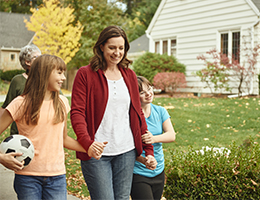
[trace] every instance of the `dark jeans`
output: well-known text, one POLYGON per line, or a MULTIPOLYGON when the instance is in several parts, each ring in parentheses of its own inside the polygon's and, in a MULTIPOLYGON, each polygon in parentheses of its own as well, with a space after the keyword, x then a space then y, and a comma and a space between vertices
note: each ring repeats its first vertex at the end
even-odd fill
POLYGON ((156 200, 160 200, 163 192, 164 187, 165 175, 164 170, 162 173, 154 177, 147 177, 135 174, 133 175, 133 179, 131 192, 131 196, 132 200, 156 200))

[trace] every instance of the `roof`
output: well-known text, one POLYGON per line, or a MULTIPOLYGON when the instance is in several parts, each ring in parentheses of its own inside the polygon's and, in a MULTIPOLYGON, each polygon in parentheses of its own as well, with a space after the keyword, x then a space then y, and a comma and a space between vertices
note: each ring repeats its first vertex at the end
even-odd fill
POLYGON ((252 0, 252 1, 258 9, 260 12, 260 0, 252 0))
POLYGON ((130 48, 128 52, 129 53, 133 53, 147 51, 149 50, 149 40, 146 35, 145 33, 144 35, 143 35, 130 43, 130 48))
POLYGON ((30 31, 28 31, 26 27, 24 22, 24 18, 29 19, 31 15, 25 14, 14 13, 0 12, 0 48, 2 47, 9 48, 13 47, 14 48, 20 48, 26 45, 30 42, 34 35, 34 32, 30 31))

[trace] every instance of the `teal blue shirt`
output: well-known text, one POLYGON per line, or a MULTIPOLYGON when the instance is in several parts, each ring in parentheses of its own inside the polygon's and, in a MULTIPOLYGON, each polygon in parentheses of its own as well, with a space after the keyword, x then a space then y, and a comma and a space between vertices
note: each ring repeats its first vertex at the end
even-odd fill
MULTIPOLYGON (((157 105, 151 104, 151 112, 150 116, 146 119, 147 126, 149 131, 154 135, 158 135, 163 134, 163 125, 162 127, 163 122, 169 118, 170 118, 170 116, 165 108, 157 105)), ((160 174, 164 169, 164 156, 163 152, 162 143, 155 143, 153 144, 154 148, 154 156, 157 161, 157 166, 155 170, 150 170, 146 168, 143 164, 137 161, 135 163, 134 170, 134 174, 143 175, 141 176, 150 177, 154 177, 160 174)), ((143 150, 142 156, 145 157, 145 154, 143 150)))

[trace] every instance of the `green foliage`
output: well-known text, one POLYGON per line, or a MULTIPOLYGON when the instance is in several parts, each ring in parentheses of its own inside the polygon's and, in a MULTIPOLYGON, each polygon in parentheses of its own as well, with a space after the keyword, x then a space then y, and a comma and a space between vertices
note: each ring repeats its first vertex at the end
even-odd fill
POLYGON ((93 55, 93 48, 96 42, 101 31, 106 27, 110 25, 117 25, 122 27, 126 32, 128 19, 123 16, 123 11, 114 4, 108 4, 104 3, 104 0, 87 0, 81 2, 79 20, 84 27, 81 37, 80 42, 81 46, 79 50, 76 54, 72 61, 67 64, 69 69, 75 68, 79 68, 82 66, 88 65, 90 59, 93 55))
POLYGON ((165 186, 164 195, 166 199, 239 199, 258 199, 260 194, 259 186, 260 180, 259 169, 260 171, 260 151, 259 144, 254 143, 251 139, 246 145, 237 146, 234 142, 229 148, 232 153, 227 156, 225 150, 223 155, 218 153, 214 154, 213 150, 205 151, 204 155, 195 152, 191 147, 188 152, 184 153, 177 150, 171 151, 171 159, 166 162, 166 170, 167 181, 165 186))
POLYGON ((9 82, 4 81, 0 79, 0 95, 5 94, 8 92, 9 84, 9 82))
POLYGON ((28 1, 22 0, 0 0, 0 11, 2 12, 19 13, 23 13, 30 14, 30 8, 33 7, 35 8, 41 4, 42 4, 43 1, 41 0, 32 0, 28 1))
POLYGON ((127 6, 125 13, 132 21, 132 26, 128 33, 129 40, 130 42, 136 39, 144 34, 148 27, 159 5, 161 1, 162 0, 152 0, 154 1, 148 0, 119 0, 120 2, 124 2, 127 6))
POLYGON ((133 64, 133 68, 136 74, 139 75, 146 77, 151 83, 153 83, 153 79, 156 74, 160 72, 181 72, 185 74, 186 70, 186 66, 183 64, 179 63, 177 59, 173 56, 169 56, 166 54, 161 55, 156 53, 154 53, 146 52, 146 53, 139 57, 133 64))
POLYGON ((0 73, 0 77, 2 80, 11 81, 14 76, 20 74, 24 73, 25 71, 26 70, 21 70, 15 69, 17 70, 10 70, 0 73))

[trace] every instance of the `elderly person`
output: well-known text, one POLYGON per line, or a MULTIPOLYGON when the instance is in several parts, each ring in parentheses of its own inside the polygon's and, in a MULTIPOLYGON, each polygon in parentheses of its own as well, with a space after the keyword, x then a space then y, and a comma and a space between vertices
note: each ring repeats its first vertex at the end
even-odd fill
MULTIPOLYGON (((40 49, 36 46, 32 44, 22 47, 19 56, 20 63, 22 67, 26 70, 26 72, 22 74, 16 75, 11 81, 7 95, 5 100, 1 108, 0 109, 0 116, 1 116, 4 110, 14 98, 22 94, 23 92, 30 68, 33 62, 41 53, 40 49)), ((19 134, 18 133, 17 127, 15 122, 13 122, 11 126, 10 133, 11 135, 15 134, 19 134)))

